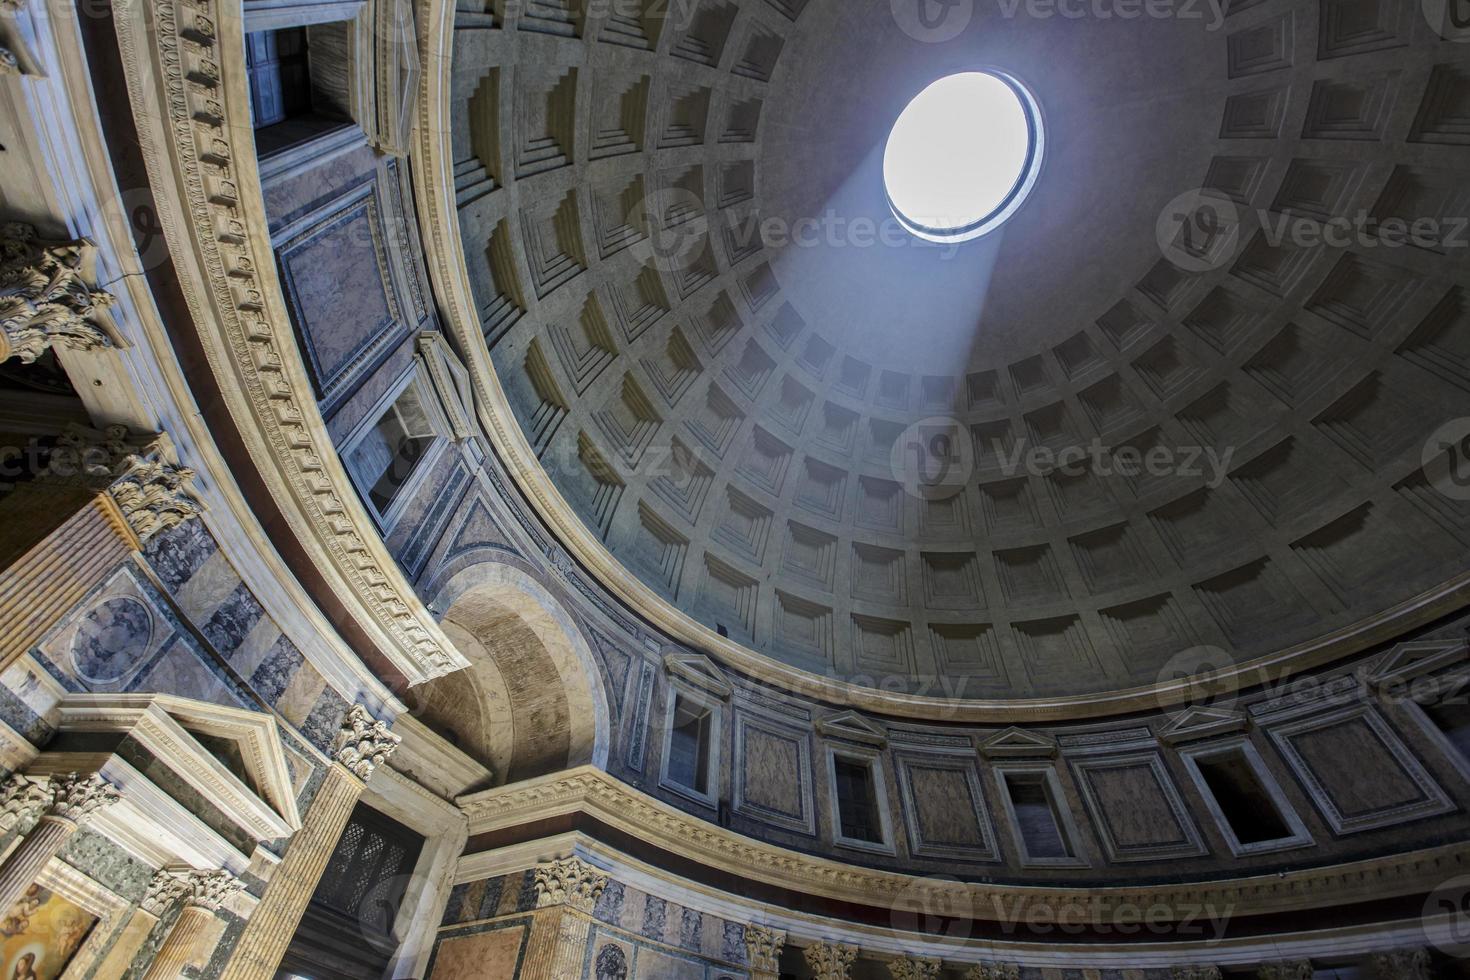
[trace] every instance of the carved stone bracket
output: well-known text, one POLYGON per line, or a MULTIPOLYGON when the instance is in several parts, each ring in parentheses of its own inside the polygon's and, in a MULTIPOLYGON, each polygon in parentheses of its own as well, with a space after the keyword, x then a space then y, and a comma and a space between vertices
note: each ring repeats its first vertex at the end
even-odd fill
POLYGON ((746 926, 744 940, 747 953, 747 962, 752 971, 776 974, 779 970, 779 959, 786 941, 786 932, 757 925, 746 926))
POLYGON ((938 980, 942 966, 941 960, 934 958, 920 958, 911 957, 900 960, 894 961, 889 964, 889 970, 895 980, 938 980))
POLYGON ((591 916, 598 899, 608 884, 608 877, 597 869, 578 858, 573 857, 541 865, 535 868, 534 881, 537 899, 537 909, 565 905, 591 916))
MULTIPOLYGON (((35 228, 25 223, 0 224, 0 361, 13 356, 29 364, 58 343, 75 350, 94 350, 115 346, 113 337, 94 317, 115 302, 113 295, 84 283, 82 269, 91 244, 83 240, 50 242, 39 239, 35 228)), ((14 52, 0 48, 0 74, 19 74, 20 69, 14 52)), ((8 0, 3 10, 13 13, 20 5, 8 0)))
POLYGON ((850 972, 857 955, 857 948, 853 945, 834 943, 820 943, 805 947, 804 957, 813 974, 815 980, 849 980, 850 972))
POLYGON ((332 754, 335 760, 365 783, 401 743, 401 737, 392 733, 386 723, 373 718, 362 705, 353 705, 347 713, 335 741, 332 754))

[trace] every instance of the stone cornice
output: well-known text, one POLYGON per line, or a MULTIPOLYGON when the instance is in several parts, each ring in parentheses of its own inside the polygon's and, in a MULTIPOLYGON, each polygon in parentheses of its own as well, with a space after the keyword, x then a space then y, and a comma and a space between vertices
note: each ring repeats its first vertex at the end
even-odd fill
MULTIPOLYGON (((447 332, 465 359, 474 391, 478 419, 512 479, 557 540, 595 581, 675 640, 714 655, 718 660, 767 684, 811 698, 899 717, 944 719, 959 722, 1040 722, 1113 715, 1185 703, 1194 690, 1189 679, 1097 694, 1049 698, 959 701, 866 688, 799 670, 736 643, 695 620, 633 576, 585 524, 553 484, 516 421, 507 396, 494 368, 473 302, 454 194, 452 136, 455 123, 450 114, 454 5, 446 0, 418 0, 423 65, 412 153, 415 203, 432 286, 447 332)), ((1435 619, 1470 602, 1470 573, 1371 618, 1291 648, 1238 665, 1216 678, 1239 690, 1340 659, 1435 619)))
POLYGON ((254 150, 239 0, 163 1, 129 6, 116 19, 118 38, 141 147, 181 289, 222 398, 271 497, 335 597, 412 685, 460 668, 466 663, 415 595, 355 493, 322 420, 294 335, 276 272, 254 150))
POLYGON ((869 907, 890 908, 902 900, 906 907, 972 909, 975 920, 1022 921, 1065 914, 1075 921, 1107 921, 1115 915, 1141 909, 1169 908, 1181 920, 1213 908, 1237 916, 1280 913, 1430 892, 1441 881, 1470 869, 1470 844, 1461 843, 1331 866, 1221 880, 1118 887, 1075 888, 974 883, 922 877, 854 866, 747 838, 675 809, 590 766, 464 797, 457 801, 468 816, 470 835, 503 830, 559 816, 584 814, 683 859, 790 891, 869 907))

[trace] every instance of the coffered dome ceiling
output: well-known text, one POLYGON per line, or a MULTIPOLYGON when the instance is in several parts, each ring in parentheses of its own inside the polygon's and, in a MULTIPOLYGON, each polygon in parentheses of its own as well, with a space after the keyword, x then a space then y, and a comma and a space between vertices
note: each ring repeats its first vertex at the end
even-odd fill
POLYGON ((1443 39, 1410 0, 1244 0, 1219 16, 1202 2, 1169 19, 1029 16, 1049 6, 979 2, 966 30, 943 44, 915 40, 881 0, 702 0, 688 17, 641 17, 541 0, 502 21, 461 11, 456 52, 456 170, 464 248, 494 363, 527 438, 558 490, 626 569, 696 620, 787 664, 867 685, 984 698, 1083 694, 1149 684, 1182 664, 1241 662, 1332 636, 1460 580, 1470 536, 1470 500, 1424 475, 1425 445, 1438 429, 1470 413, 1470 248, 1454 219, 1470 207, 1470 46, 1443 39), (880 181, 883 137, 907 101, 935 77, 989 65, 1014 73, 1035 91, 1047 120, 1047 162, 1034 196, 1000 232, 956 249, 872 239, 853 219, 888 220, 880 181), (1235 211, 1197 262, 1159 232, 1160 217, 1196 205, 1200 187, 1235 211), (953 427, 955 477, 936 493, 914 484, 903 432, 930 438, 953 427), (1372 221, 1432 220, 1443 240, 1393 246, 1374 234, 1372 221), (1344 248, 1312 238, 1329 218, 1372 219, 1344 248), (1086 449, 1089 462, 1060 472, 1027 450, 1086 449))

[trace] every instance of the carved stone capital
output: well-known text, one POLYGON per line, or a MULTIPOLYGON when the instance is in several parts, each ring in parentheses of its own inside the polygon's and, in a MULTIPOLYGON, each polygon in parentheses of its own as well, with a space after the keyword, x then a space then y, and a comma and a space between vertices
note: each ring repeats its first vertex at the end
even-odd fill
POLYGON ((934 958, 921 958, 909 957, 904 959, 889 962, 889 970, 895 980, 938 980, 942 966, 941 960, 934 958))
POLYGON ((93 773, 83 776, 73 773, 50 777, 49 784, 53 797, 46 814, 73 823, 79 823, 98 810, 113 805, 120 797, 116 788, 99 774, 93 773))
POLYGON ((1007 962, 987 962, 974 965, 965 973, 965 980, 1018 980, 1020 973, 1019 964, 1007 962))
POLYGON ((1371 974, 1381 980, 1430 980, 1433 976, 1429 954, 1424 948, 1410 948, 1375 954, 1370 958, 1371 974))
POLYGON ((175 465, 173 447, 166 435, 157 433, 133 437, 124 426, 114 425, 99 431, 72 424, 63 429, 39 478, 46 480, 107 489, 140 542, 198 516, 203 511, 193 492, 194 470, 175 465))
POLYGON ((757 925, 750 925, 745 928, 744 940, 747 954, 747 962, 752 971, 775 973, 779 972, 779 959, 786 940, 786 932, 757 925))
POLYGON ((1310 980, 1314 972, 1309 960, 1298 960, 1296 961, 1281 961, 1263 964, 1258 967, 1256 972, 1261 980, 1310 980))
POLYGON ((834 943, 818 943, 805 948, 804 957, 813 974, 814 980, 849 980, 850 972, 857 955, 857 948, 853 945, 834 943))
POLYGON ((156 872, 148 884, 146 892, 139 904, 143 911, 160 918, 177 902, 182 899, 189 888, 187 874, 166 868, 156 872))
MULTIPOLYGON (((114 304, 116 298, 104 290, 95 289, 83 281, 82 267, 92 244, 85 241, 46 242, 38 238, 34 226, 13 222, 0 225, 0 358, 17 357, 26 364, 34 361, 46 350, 58 344, 83 351, 115 346, 110 335, 94 318, 103 310, 114 304)), ((15 74, 20 72, 13 52, 6 51, 0 73, 15 74)))
POLYGON ((591 916, 598 899, 608 884, 608 877, 597 869, 578 858, 573 857, 541 865, 535 868, 534 877, 537 909, 566 905, 591 916))
POLYGON ((13 830, 27 831, 52 803, 54 795, 46 777, 31 777, 19 772, 10 775, 0 787, 0 832, 8 833, 13 830))
POLYGON ((346 714, 334 744, 332 755, 337 761, 365 783, 377 768, 384 763, 401 742, 401 737, 393 734, 385 723, 372 717, 362 705, 353 705, 346 714))
POLYGON ((141 542, 145 543, 155 534, 169 530, 200 515, 202 509, 192 492, 193 469, 173 466, 156 455, 148 457, 133 457, 131 464, 110 490, 124 517, 141 542))
POLYGON ((1200 965, 1196 964, 1172 967, 1171 972, 1172 980, 1221 980, 1221 972, 1218 966, 1210 965, 1200 965))
POLYGON ((198 907, 212 913, 216 911, 234 894, 244 889, 243 883, 230 872, 220 869, 213 870, 193 870, 184 875, 185 881, 185 888, 181 897, 187 905, 198 907))

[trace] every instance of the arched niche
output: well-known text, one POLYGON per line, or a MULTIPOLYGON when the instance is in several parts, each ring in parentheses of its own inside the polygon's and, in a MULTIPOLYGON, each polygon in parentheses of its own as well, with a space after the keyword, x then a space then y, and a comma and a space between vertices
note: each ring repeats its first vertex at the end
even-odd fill
POLYGON ((494 772, 496 784, 515 782, 582 764, 606 765, 609 709, 594 656, 566 607, 540 583, 518 567, 493 561, 463 568, 444 583, 432 598, 431 608, 444 610, 441 625, 471 666, 413 689, 413 714, 494 772))

